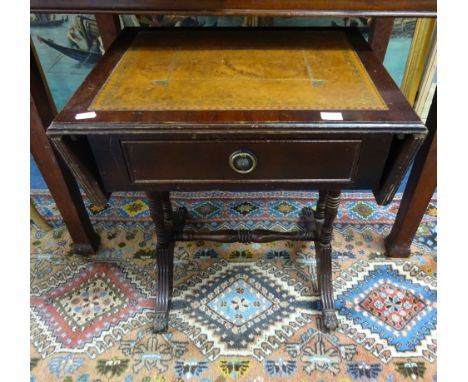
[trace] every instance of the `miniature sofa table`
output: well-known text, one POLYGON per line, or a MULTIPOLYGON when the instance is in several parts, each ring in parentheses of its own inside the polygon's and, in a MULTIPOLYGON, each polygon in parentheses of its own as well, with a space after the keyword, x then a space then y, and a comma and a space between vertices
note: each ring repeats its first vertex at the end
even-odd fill
POLYGON ((372 189, 378 203, 386 204, 391 201, 411 161, 425 137, 426 129, 356 29, 306 29, 149 29, 131 28, 123 31, 50 126, 47 133, 94 204, 103 206, 112 191, 145 191, 150 199, 150 209, 157 236, 156 256, 158 276, 154 330, 160 332, 167 329, 172 288, 174 241, 199 240, 248 243, 281 240, 315 240, 318 259, 318 280, 322 302, 324 327, 333 331, 338 325, 334 307, 331 268, 332 225, 338 209, 340 189, 372 189), (277 232, 265 230, 231 230, 200 232, 184 231, 185 209, 172 210, 169 194, 172 190, 264 190, 319 189, 316 209, 304 208, 301 215, 303 229, 296 232, 277 232))

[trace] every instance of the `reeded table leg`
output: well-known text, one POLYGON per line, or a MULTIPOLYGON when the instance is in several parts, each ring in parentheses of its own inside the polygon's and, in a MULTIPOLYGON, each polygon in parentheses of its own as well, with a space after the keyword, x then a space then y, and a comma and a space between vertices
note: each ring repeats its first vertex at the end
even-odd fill
POLYGON ((323 208, 324 210, 324 220, 321 232, 320 237, 316 243, 316 249, 318 257, 317 275, 323 308, 323 319, 324 327, 329 330, 334 330, 338 327, 338 322, 335 311, 335 306, 333 297, 332 274, 331 265, 332 267, 331 256, 332 249, 331 244, 333 227, 332 225, 337 213, 340 197, 340 191, 328 191, 325 195, 321 190, 317 209, 317 214, 319 217, 323 208), (323 200, 325 200, 325 204, 323 207, 323 200))
POLYGON ((150 214, 155 226, 157 238, 156 253, 157 280, 156 301, 154 326, 153 328, 155 333, 160 333, 166 331, 168 327, 168 317, 171 297, 172 293, 173 271, 173 258, 174 246, 171 240, 171 233, 167 227, 164 217, 169 215, 168 207, 171 210, 170 215, 172 215, 172 209, 168 205, 169 197, 168 193, 162 192, 149 192, 147 194, 149 201, 150 214))

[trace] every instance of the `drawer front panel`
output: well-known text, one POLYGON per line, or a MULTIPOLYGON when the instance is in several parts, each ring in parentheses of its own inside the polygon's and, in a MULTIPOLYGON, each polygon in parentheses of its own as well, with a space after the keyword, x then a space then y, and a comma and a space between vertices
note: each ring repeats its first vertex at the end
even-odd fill
POLYGON ((120 141, 130 182, 133 184, 180 183, 190 182, 207 183, 229 182, 234 183, 253 183, 264 180, 270 182, 292 181, 305 182, 325 182, 336 181, 342 183, 353 182, 361 151, 362 140, 344 140, 258 141, 171 141, 145 140, 124 140, 120 141))

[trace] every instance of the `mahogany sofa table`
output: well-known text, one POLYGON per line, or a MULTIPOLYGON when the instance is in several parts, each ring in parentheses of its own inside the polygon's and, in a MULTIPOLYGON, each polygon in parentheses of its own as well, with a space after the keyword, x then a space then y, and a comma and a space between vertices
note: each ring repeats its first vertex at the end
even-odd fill
POLYGON ((200 240, 249 243, 282 240, 315 240, 318 257, 318 276, 325 328, 332 330, 337 327, 331 275, 331 248, 332 224, 338 210, 340 189, 372 189, 378 202, 385 205, 391 201, 411 161, 425 137, 426 129, 357 29, 310 28, 278 29, 221 28, 217 29, 152 29, 128 28, 122 32, 48 129, 48 135, 94 204, 105 205, 107 197, 113 191, 145 191, 150 199, 150 211, 156 227, 158 282, 154 330, 159 332, 167 329, 171 295, 174 241, 200 240), (197 232, 184 231, 185 209, 172 210, 169 191, 202 190, 259 190, 320 189, 316 210, 304 208, 301 215, 301 230, 294 232, 278 232, 266 230, 232 230, 197 232))
MULTIPOLYGON (((163 14, 202 15, 287 16, 372 17, 369 42, 376 56, 383 62, 392 29, 394 17, 437 17, 437 0, 382 0, 377 2, 368 0, 342 0, 338 1, 310 0, 291 1, 287 0, 203 0, 199 1, 183 0, 174 1, 160 0, 30 0, 30 12, 71 13, 95 13, 104 45, 106 50, 120 31, 119 14, 163 14)), ((30 125, 31 137, 31 151, 55 200, 74 243, 75 250, 89 254, 95 252, 99 244, 99 237, 93 230, 75 181, 53 151, 45 136, 45 131, 56 112, 44 79, 40 72, 40 65, 31 48, 31 98, 30 103, 31 121, 30 125)), ((410 256, 410 246, 436 185, 437 126, 436 115, 436 103, 434 99, 427 125, 430 133, 413 166, 398 214, 390 236, 385 239, 388 256, 405 257, 410 256)))
MULTIPOLYGON (((368 0, 342 0, 338 1, 308 0, 202 0, 198 1, 184 0, 173 1, 159 0, 30 0, 30 12, 41 13, 88 13, 95 14, 105 48, 107 49, 120 31, 119 14, 139 14, 226 15, 263 16, 323 16, 372 17, 369 43, 378 59, 383 62, 392 29, 394 17, 437 17, 437 0, 382 0, 377 2, 368 0)), ((74 251, 89 254, 97 250, 99 243, 99 236, 94 232, 77 186, 76 182, 48 142, 45 132, 56 112, 37 58, 31 46, 31 87, 30 111, 31 151, 47 183, 74 243, 74 251)), ((410 246, 436 185, 436 144, 437 140, 436 103, 435 98, 426 124, 430 133, 416 159, 401 204, 392 232, 386 239, 387 255, 397 257, 406 257, 410 255, 410 246)))

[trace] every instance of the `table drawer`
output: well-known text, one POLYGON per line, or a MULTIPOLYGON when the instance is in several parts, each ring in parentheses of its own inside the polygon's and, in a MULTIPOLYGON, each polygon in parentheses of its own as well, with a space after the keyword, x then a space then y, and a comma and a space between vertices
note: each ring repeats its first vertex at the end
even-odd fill
POLYGON ((236 140, 227 138, 211 139, 180 139, 164 140, 157 137, 125 136, 109 136, 97 135, 90 137, 91 146, 104 188, 109 191, 168 189, 175 190, 220 189, 230 190, 253 189, 308 189, 326 187, 351 188, 355 187, 372 188, 379 182, 392 140, 392 134, 383 133, 371 136, 364 134, 324 134, 314 137, 299 139, 285 139, 281 137, 269 139, 240 139, 236 140))
POLYGON ((345 140, 273 141, 170 141, 160 141, 122 140, 121 144, 128 173, 132 183, 137 184, 168 182, 215 182, 227 180, 245 182, 259 181, 298 180, 304 181, 337 180, 345 182, 352 180, 360 155, 361 140, 345 140))

